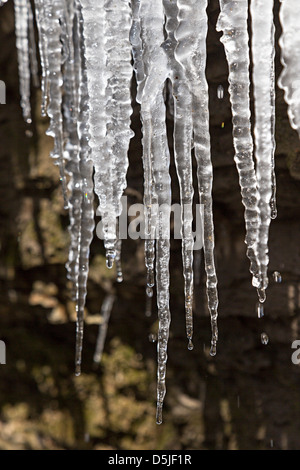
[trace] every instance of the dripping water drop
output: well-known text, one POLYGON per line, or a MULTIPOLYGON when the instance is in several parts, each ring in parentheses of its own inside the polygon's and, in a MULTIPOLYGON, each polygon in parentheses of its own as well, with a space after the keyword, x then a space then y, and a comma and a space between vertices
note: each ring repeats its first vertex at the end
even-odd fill
POLYGON ((149 341, 153 343, 155 343, 157 340, 157 335, 155 334, 149 334, 149 341))
POLYGON ((267 334, 266 333, 262 333, 261 336, 261 341, 263 345, 267 345, 269 342, 269 338, 267 334))
POLYGON ((115 253, 110 250, 108 250, 106 254, 106 265, 108 269, 112 269, 114 264, 115 254, 115 253))
POLYGON ((257 288, 257 293, 259 298, 259 302, 262 303, 264 303, 266 300, 266 293, 264 288, 257 288))
POLYGON ((264 306, 260 301, 257 305, 257 314, 259 319, 263 318, 264 316, 264 306))
POLYGON ((276 283, 281 283, 282 281, 282 277, 280 273, 281 272, 275 271, 273 274, 273 278, 276 283))
POLYGON ((219 85, 217 89, 217 95, 218 99, 222 100, 224 97, 224 89, 222 85, 219 85))
POLYGON ((146 289, 146 293, 149 298, 152 298, 153 296, 153 288, 148 286, 146 289))
POLYGON ((210 356, 215 357, 217 353, 217 349, 215 344, 212 344, 210 352, 210 356))

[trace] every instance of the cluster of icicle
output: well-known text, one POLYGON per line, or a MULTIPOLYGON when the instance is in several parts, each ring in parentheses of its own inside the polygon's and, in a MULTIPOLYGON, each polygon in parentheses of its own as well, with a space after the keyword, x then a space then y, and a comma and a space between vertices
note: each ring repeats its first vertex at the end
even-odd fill
MULTIPOLYGON (((152 298, 156 275, 157 302, 159 322, 158 355, 157 423, 162 423, 162 411, 166 388, 167 349, 171 316, 169 306, 170 212, 171 201, 170 156, 166 126, 166 106, 171 105, 174 117, 174 155, 180 188, 182 245, 186 325, 189 349, 193 349, 193 201, 192 152, 196 157, 199 197, 202 207, 204 260, 207 277, 207 295, 212 327, 211 355, 216 355, 218 304, 217 281, 214 259, 214 234, 212 204, 212 187, 213 173, 210 148, 208 88, 206 77, 207 0, 34 0, 34 17, 30 0, 14 0, 22 109, 26 123, 31 123, 30 94, 30 69, 36 83, 38 77, 36 56, 34 18, 37 25, 42 76, 42 115, 50 118, 48 134, 55 140, 52 156, 59 167, 65 203, 69 211, 71 246, 67 265, 68 277, 73 283, 77 309, 76 374, 80 374, 84 321, 84 312, 89 264, 89 251, 94 229, 94 191, 99 199, 98 213, 102 219, 108 268, 117 262, 118 280, 122 280, 120 261, 121 244, 117 234, 117 222, 121 212, 121 197, 126 186, 127 155, 132 132, 130 128, 131 104, 131 82, 134 70, 137 86, 137 101, 140 105, 143 131, 144 199, 146 228, 145 255, 147 274, 147 295, 152 298), (165 100, 166 86, 174 99, 165 100)), ((274 167, 274 150, 275 104, 273 0, 251 0, 253 81, 255 104, 255 153, 251 132, 249 91, 250 85, 249 69, 248 0, 220 0, 220 14, 216 29, 223 32, 221 40, 224 45, 229 69, 229 91, 232 109, 235 156, 245 213, 247 254, 250 261, 250 268, 261 305, 265 300, 268 283, 268 239, 270 220, 276 217, 276 187, 274 167)), ((282 0, 281 17, 283 32, 280 43, 284 68, 279 85, 284 88, 292 126, 300 131, 300 37, 298 23, 300 0, 282 0)), ((97 359, 101 356, 103 339, 100 338, 97 359)))

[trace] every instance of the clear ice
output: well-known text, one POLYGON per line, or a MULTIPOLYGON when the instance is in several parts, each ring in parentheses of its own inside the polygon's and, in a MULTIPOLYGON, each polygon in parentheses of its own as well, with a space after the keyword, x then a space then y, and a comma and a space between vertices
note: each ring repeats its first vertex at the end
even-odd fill
MULTIPOLYGON (((66 266, 77 311, 75 372, 78 376, 81 371, 85 303, 86 299, 90 249, 94 231, 94 193, 99 203, 97 214, 101 215, 108 268, 116 264, 117 282, 123 282, 121 259, 122 243, 118 233, 118 219, 122 210, 121 198, 126 187, 129 143, 133 135, 131 128, 132 100, 131 93, 133 74, 137 85, 136 100, 141 109, 144 181, 146 292, 146 316, 151 314, 151 302, 156 288, 159 325, 157 339, 157 423, 161 424, 166 388, 167 354, 171 319, 169 286, 171 180, 169 172, 170 154, 166 121, 167 111, 174 121, 173 149, 180 192, 182 251, 186 330, 188 349, 193 350, 193 321, 194 287, 200 284, 200 252, 194 254, 193 217, 194 191, 192 168, 193 153, 197 164, 197 179, 203 229, 203 259, 207 277, 207 296, 212 328, 211 355, 215 356, 218 338, 218 297, 214 250, 213 202, 212 197, 213 171, 210 146, 208 85, 206 77, 207 0, 34 0, 34 14, 29 0, 14 0, 16 35, 19 66, 21 105, 25 121, 31 123, 30 87, 39 83, 34 21, 37 25, 39 54, 41 63, 41 114, 49 118, 50 126, 47 132, 54 140, 52 156, 59 168, 65 207, 69 212, 70 251, 66 266)), ((216 29, 221 32, 229 69, 229 96, 231 102, 235 156, 245 214, 247 255, 249 259, 253 285, 258 293, 257 315, 263 317, 268 281, 268 242, 270 222, 276 217, 275 138, 275 80, 274 67, 275 45, 273 12, 274 0, 251 0, 252 57, 250 57, 248 25, 248 0, 218 0, 221 7, 216 29), (254 137, 251 131, 250 94, 250 58, 253 65, 252 79, 254 94, 254 137)), ((281 0, 280 19, 283 31, 280 41, 283 70, 279 82, 285 93, 291 125, 300 133, 300 65, 299 0, 281 0)), ((108 320, 115 296, 110 293, 103 303, 102 312, 104 320, 95 355, 96 363, 101 359, 108 320)), ((224 100, 224 87, 220 84, 216 89, 217 99, 224 100)), ((275 282, 281 282, 281 274, 276 271, 273 275, 275 282)), ((268 337, 264 332, 261 337, 263 344, 268 344, 268 337)))

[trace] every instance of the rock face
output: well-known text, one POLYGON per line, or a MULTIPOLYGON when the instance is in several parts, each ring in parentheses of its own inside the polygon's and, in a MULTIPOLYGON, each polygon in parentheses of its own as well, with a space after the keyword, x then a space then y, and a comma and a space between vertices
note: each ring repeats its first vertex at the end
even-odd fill
MULTIPOLYGON (((97 238, 93 241, 82 377, 74 378, 74 306, 70 299, 64 264, 68 245, 68 215, 64 212, 57 169, 50 160, 51 139, 44 136, 48 123, 39 117, 39 92, 33 91, 33 108, 37 110, 32 129, 25 129, 20 110, 12 4, 8 3, 0 11, 0 78, 7 86, 7 105, 0 105, 0 263, 1 294, 0 339, 7 343, 7 365, 0 366, 0 449, 300 449, 300 368, 291 361, 293 340, 300 339, 300 156, 298 135, 289 126, 282 93, 277 89, 277 134, 278 219, 270 227, 270 283, 264 318, 259 321, 256 312, 256 291, 252 287, 247 258, 245 255, 243 210, 233 158, 227 67, 219 35, 214 31, 218 14, 218 0, 210 0, 207 74, 210 86, 212 156, 214 162, 214 212, 216 233, 216 259, 219 278, 220 312, 219 329, 221 331, 217 358, 209 358, 210 324, 206 305, 203 270, 199 283, 196 285, 194 352, 186 350, 180 242, 172 243, 171 277, 171 324, 164 425, 157 427, 155 423, 156 330, 155 308, 151 317, 145 316, 143 242, 125 241, 123 245, 124 284, 118 286, 105 267, 103 247, 97 238), (110 322, 102 364, 97 370, 91 365, 98 331, 99 313, 106 292, 115 291, 117 295, 110 322), (282 274, 283 283, 274 283, 271 273, 276 270, 282 274), (222 84, 225 91, 224 100, 217 99, 217 87, 222 84), (269 344, 262 345, 261 333, 269 335, 269 344)), ((137 105, 131 118, 136 135, 131 144, 127 195, 131 203, 140 202, 143 188, 140 135, 141 135, 137 105)), ((174 163, 170 171, 174 182, 174 201, 179 200, 174 163)), ((278 50, 276 72, 281 69, 278 50)), ((277 20, 277 37, 281 34, 277 20)))

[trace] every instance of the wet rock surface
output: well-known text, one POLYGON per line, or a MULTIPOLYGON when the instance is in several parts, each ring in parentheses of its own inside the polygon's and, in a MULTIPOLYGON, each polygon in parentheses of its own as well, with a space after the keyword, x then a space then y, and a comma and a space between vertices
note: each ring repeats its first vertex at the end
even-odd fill
MULTIPOLYGON (((299 138, 289 125, 282 93, 277 89, 277 146, 278 218, 272 223, 270 235, 270 279, 264 317, 258 321, 256 310, 257 296, 252 286, 244 241, 243 210, 233 156, 226 62, 215 26, 218 14, 218 1, 210 1, 207 74, 210 86, 212 154, 214 165, 214 211, 216 242, 216 259, 219 281, 220 308, 218 356, 214 358, 209 357, 210 325, 206 303, 204 267, 196 287, 194 352, 188 351, 185 333, 183 288, 180 245, 179 241, 172 242, 171 277, 171 303, 172 319, 169 353, 164 424, 158 428, 155 423, 156 369, 156 349, 155 336, 157 324, 155 307, 151 317, 145 316, 145 274, 142 242, 123 241, 124 284, 117 285, 111 272, 106 269, 102 242, 95 237, 91 252, 91 270, 89 278, 82 377, 74 377, 75 313, 64 266, 67 257, 68 237, 68 215, 63 209, 58 173, 49 156, 53 141, 45 136, 47 122, 39 117, 39 92, 33 90, 34 123, 28 130, 23 122, 19 105, 18 82, 12 4, 8 3, 0 11, 0 37, 2 46, 0 56, 0 79, 7 84, 7 105, 0 105, 0 241, 0 337, 7 345, 7 366, 0 366, 0 449, 271 449, 300 449, 300 368, 291 361, 293 340, 300 339, 299 323, 300 303, 300 201, 299 138), (98 331, 99 312, 106 293, 112 291, 118 295, 111 316, 102 364, 97 370, 93 366, 93 357, 98 331), (282 284, 275 283, 271 275, 274 270, 281 272, 282 284), (224 100, 217 99, 217 86, 224 86, 224 100), (262 332, 270 337, 267 346, 261 343, 262 332)), ((127 193, 130 203, 141 202, 143 187, 139 119, 137 105, 132 116, 132 126, 137 136, 131 141, 127 193)), ((171 170, 173 181, 174 202, 179 201, 173 160, 171 170)), ((280 73, 280 61, 277 53, 276 72, 280 73)), ((281 29, 277 23, 277 37, 281 29)))

